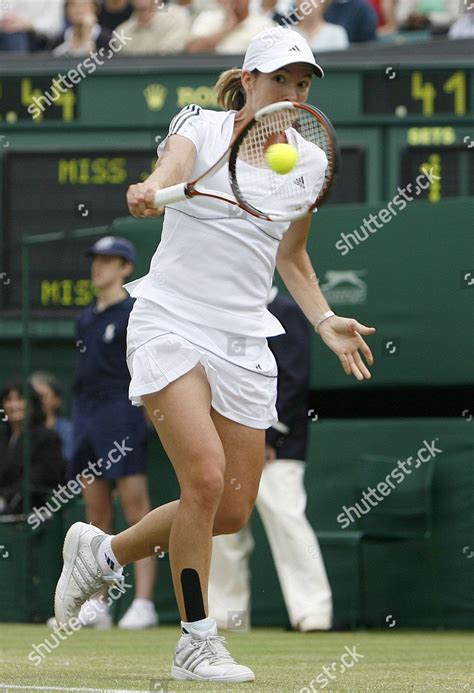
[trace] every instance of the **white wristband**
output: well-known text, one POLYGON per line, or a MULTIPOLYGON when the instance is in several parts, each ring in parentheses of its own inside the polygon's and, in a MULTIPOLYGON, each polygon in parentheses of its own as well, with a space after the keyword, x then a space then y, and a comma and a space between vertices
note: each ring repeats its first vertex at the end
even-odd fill
POLYGON ((319 333, 318 329, 322 322, 333 316, 336 316, 334 312, 330 310, 330 311, 325 312, 318 320, 314 325, 315 330, 319 335, 319 333))

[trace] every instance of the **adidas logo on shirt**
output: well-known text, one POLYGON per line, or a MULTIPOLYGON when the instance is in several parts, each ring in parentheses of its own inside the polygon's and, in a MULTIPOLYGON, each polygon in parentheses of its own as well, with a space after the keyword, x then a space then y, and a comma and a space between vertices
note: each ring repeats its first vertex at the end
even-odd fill
POLYGON ((297 185, 302 188, 305 189, 305 187, 304 176, 300 176, 297 178, 293 180, 294 184, 297 185))

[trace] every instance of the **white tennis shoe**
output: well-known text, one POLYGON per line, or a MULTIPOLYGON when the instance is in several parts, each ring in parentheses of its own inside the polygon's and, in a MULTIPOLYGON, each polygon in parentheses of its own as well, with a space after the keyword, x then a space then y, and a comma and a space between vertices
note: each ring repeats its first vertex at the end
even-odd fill
POLYGON ((109 608, 104 600, 99 598, 95 598, 85 602, 81 608, 78 616, 79 620, 85 627, 89 627, 101 630, 109 629, 113 626, 113 622, 109 608))
POLYGON ((250 668, 238 664, 232 657, 225 646, 225 638, 217 635, 217 627, 215 623, 209 631, 201 631, 185 626, 191 632, 182 634, 177 646, 171 671, 172 679, 179 680, 212 681, 235 683, 249 681, 253 681, 255 677, 253 672, 250 668))
POLYGON ((102 590, 104 586, 114 584, 121 588, 123 584, 123 569, 104 574, 95 558, 99 547, 107 535, 99 529, 80 521, 72 525, 68 531, 64 540, 63 553, 64 566, 56 588, 55 597, 55 616, 59 625, 68 624, 72 617, 78 617, 82 605, 88 600, 98 595, 102 590))
POLYGON ((118 627, 122 629, 137 630, 157 626, 158 624, 158 616, 152 601, 136 598, 118 623, 118 627))
MULTIPOLYGON (((109 629, 114 625, 109 610, 104 602, 99 599, 93 599, 85 602, 82 606, 79 613, 78 618, 83 627, 92 627, 98 629, 109 629)), ((58 626, 58 622, 54 616, 48 619, 46 624, 49 628, 53 629, 58 626)))

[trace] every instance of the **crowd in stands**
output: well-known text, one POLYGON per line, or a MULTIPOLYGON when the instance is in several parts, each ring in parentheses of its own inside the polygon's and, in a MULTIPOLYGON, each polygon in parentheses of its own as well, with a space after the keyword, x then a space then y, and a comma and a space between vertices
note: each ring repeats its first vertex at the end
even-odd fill
POLYGON ((122 47, 121 54, 151 54, 196 53, 240 54, 245 52, 251 37, 260 31, 280 25, 296 29, 306 37, 314 51, 344 50, 352 44, 395 38, 401 35, 444 35, 454 39, 474 38, 474 3, 469 0, 9 0, 0 5, 0 51, 20 52, 49 51, 56 56, 84 56, 108 46, 114 32, 129 37, 122 47))
POLYGON ((66 463, 71 454, 72 434, 72 423, 61 415, 63 402, 59 381, 51 373, 37 372, 31 376, 29 386, 29 396, 25 398, 24 389, 20 379, 12 379, 5 384, 0 392, 0 417, 3 424, 0 431, 0 515, 15 515, 22 512, 23 502, 23 460, 25 437, 25 428, 29 425, 30 435, 30 480, 32 491, 31 501, 34 505, 39 504, 49 495, 50 490, 64 480, 66 463))

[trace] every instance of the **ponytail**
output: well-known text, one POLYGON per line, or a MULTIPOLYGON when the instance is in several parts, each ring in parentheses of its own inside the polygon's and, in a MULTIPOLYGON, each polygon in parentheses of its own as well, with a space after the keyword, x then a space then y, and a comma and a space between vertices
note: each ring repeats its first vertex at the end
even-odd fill
POLYGON ((220 107, 227 111, 232 110, 240 111, 245 105, 246 97, 242 84, 241 78, 242 70, 239 68, 232 68, 222 73, 219 78, 215 86, 217 97, 217 102, 220 107))

